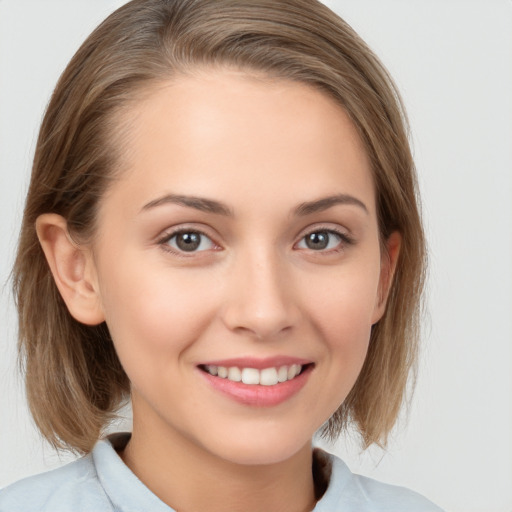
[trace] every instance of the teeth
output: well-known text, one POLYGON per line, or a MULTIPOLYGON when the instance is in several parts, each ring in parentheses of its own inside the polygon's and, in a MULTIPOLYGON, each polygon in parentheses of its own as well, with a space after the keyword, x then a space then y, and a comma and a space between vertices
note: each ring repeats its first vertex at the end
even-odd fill
POLYGON ((252 385, 256 385, 260 383, 260 373, 257 369, 249 368, 244 368, 242 371, 242 382, 245 384, 252 385))
POLYGON ((288 380, 290 380, 300 373, 301 367, 300 365, 294 364, 288 368, 288 380))
POLYGON ((240 382, 242 379, 242 373, 239 368, 235 367, 230 367, 228 370, 227 378, 232 381, 236 382, 240 382))
POLYGON ((228 379, 235 382, 242 382, 248 385, 257 385, 272 386, 294 378, 302 371, 302 366, 298 364, 293 364, 289 366, 272 367, 261 370, 250 368, 226 367, 211 365, 206 365, 204 368, 210 375, 228 379))
POLYGON ((260 373, 260 384, 263 385, 267 386, 276 385, 278 382, 278 377, 277 370, 274 368, 266 368, 268 369, 263 369, 260 373))
POLYGON ((277 372, 278 382, 284 382, 288 380, 288 367, 284 366, 281 366, 277 372))

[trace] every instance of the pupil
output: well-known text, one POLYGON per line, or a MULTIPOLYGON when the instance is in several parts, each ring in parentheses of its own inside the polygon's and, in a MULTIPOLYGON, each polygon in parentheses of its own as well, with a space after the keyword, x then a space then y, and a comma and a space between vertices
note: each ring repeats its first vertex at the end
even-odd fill
POLYGON ((176 240, 177 245, 181 250, 190 252, 195 250, 199 247, 200 243, 200 234, 196 233, 179 233, 176 240))
POLYGON ((329 234, 326 232, 318 232, 309 234, 306 239, 306 244, 308 248, 317 250, 320 249, 324 249, 328 246, 329 238, 329 234))

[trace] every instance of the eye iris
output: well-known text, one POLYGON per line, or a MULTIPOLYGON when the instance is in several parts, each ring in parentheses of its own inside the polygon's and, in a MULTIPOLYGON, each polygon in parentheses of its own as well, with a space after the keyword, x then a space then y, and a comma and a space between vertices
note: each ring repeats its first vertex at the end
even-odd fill
POLYGON ((328 246, 329 242, 329 233, 324 231, 312 233, 306 236, 306 244, 309 249, 318 250, 324 249, 328 246))
POLYGON ((176 237, 176 244, 180 250, 190 252, 196 250, 200 246, 201 240, 201 235, 198 233, 189 232, 191 233, 179 233, 176 237))

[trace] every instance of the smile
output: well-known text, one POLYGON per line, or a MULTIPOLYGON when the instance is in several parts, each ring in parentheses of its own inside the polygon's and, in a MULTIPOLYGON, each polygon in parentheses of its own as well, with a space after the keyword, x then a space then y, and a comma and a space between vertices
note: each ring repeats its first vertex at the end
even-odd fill
POLYGON ((293 364, 276 367, 270 367, 259 370, 259 369, 247 367, 241 368, 234 366, 229 367, 212 365, 205 365, 201 368, 211 375, 234 382, 241 382, 247 385, 253 385, 272 386, 292 380, 300 374, 303 369, 303 365, 297 364, 293 364))
POLYGON ((211 389, 230 399, 247 406, 266 407, 273 407, 292 399, 306 384, 316 364, 310 361, 287 357, 278 357, 265 360, 257 360, 250 358, 235 359, 205 363, 198 366, 201 374, 211 389))

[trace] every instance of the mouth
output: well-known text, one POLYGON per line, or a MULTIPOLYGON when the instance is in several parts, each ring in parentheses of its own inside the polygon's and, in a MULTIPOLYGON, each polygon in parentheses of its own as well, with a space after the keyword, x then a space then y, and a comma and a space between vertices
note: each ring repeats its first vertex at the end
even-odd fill
POLYGON ((314 362, 288 357, 278 357, 265 360, 249 358, 234 359, 204 363, 197 366, 201 374, 212 389, 220 393, 224 396, 246 406, 257 407, 272 407, 286 402, 299 393, 309 380, 315 366, 314 362))
POLYGON ((275 386, 292 380, 296 378, 313 365, 312 363, 304 364, 299 364, 295 363, 293 364, 276 366, 272 366, 260 369, 250 367, 230 366, 224 366, 208 364, 200 365, 199 368, 210 375, 216 377, 237 383, 242 383, 249 386, 275 386))

